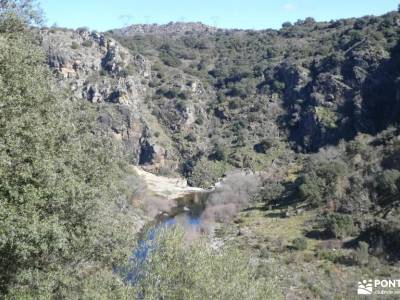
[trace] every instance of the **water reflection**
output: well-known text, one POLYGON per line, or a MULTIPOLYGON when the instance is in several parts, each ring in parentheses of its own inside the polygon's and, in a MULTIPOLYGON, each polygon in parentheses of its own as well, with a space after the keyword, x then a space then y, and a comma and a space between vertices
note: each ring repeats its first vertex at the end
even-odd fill
POLYGON ((176 200, 177 205, 168 212, 162 212, 156 217, 155 221, 144 229, 140 235, 138 244, 133 252, 128 265, 129 270, 124 270, 126 281, 135 284, 145 275, 143 272, 143 267, 147 260, 151 251, 157 251, 157 246, 156 242, 157 234, 162 230, 176 225, 180 225, 185 229, 186 235, 189 240, 204 232, 203 228, 203 221, 201 216, 206 206, 206 201, 209 193, 195 193, 186 195, 183 197, 176 200))

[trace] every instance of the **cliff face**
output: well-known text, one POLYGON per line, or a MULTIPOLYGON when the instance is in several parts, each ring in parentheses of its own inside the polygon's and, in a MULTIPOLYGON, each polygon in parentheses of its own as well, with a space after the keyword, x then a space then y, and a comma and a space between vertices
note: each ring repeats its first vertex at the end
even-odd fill
POLYGON ((57 75, 61 86, 72 90, 75 99, 90 101, 97 107, 100 123, 125 144, 133 163, 154 166, 159 171, 179 171, 191 175, 202 160, 223 161, 233 167, 262 166, 286 145, 299 152, 314 152, 327 145, 335 145, 342 139, 350 140, 359 132, 374 134, 399 121, 399 66, 397 42, 399 32, 400 15, 394 12, 380 17, 368 17, 319 23, 309 18, 294 24, 287 24, 279 31, 221 30, 198 23, 172 23, 165 25, 136 25, 102 34, 82 30, 74 31, 55 29, 42 30, 43 46, 47 53, 49 64, 57 75))
POLYGON ((164 146, 168 146, 169 140, 156 145, 153 141, 153 135, 160 127, 155 123, 144 102, 148 88, 147 84, 151 75, 151 63, 144 57, 140 55, 134 55, 114 40, 107 37, 103 34, 93 33, 86 30, 73 31, 69 30, 50 30, 42 30, 42 45, 47 54, 48 64, 54 72, 61 87, 70 90, 74 100, 92 102, 96 107, 99 121, 102 128, 108 130, 113 138, 124 143, 126 150, 134 164, 149 164, 156 165, 162 163, 167 154, 164 146))

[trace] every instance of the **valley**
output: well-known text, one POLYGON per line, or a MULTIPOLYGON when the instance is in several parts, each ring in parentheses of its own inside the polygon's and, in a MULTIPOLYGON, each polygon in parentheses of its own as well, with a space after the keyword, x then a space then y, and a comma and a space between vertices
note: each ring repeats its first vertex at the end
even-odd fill
POLYGON ((32 0, 4 0, 0 5, 0 299, 214 299, 218 300, 311 299, 357 299, 357 285, 365 285, 361 280, 399 278, 400 271, 400 9, 376 16, 317 21, 312 17, 284 23, 277 29, 225 29, 194 22, 172 22, 165 24, 134 24, 101 32, 87 27, 67 28, 58 25, 46 26, 41 12, 32 0))

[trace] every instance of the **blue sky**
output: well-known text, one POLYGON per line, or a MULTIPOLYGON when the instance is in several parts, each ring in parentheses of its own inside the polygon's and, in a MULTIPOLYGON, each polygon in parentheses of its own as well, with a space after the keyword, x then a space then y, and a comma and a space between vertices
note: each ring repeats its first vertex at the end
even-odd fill
POLYGON ((399 0, 256 0, 128 0, 39 0, 47 19, 47 24, 73 28, 84 26, 101 31, 138 23, 158 23, 163 24, 172 21, 200 21, 206 24, 224 28, 235 28, 254 29, 277 28, 285 21, 294 21, 311 16, 320 21, 327 21, 335 19, 368 15, 379 15, 397 8, 399 0))

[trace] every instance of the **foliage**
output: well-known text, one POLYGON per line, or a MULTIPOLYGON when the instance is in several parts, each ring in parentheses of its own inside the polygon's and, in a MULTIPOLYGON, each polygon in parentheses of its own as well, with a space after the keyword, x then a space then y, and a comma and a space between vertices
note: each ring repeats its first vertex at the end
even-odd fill
POLYGON ((82 42, 82 46, 87 47, 92 47, 93 43, 93 41, 91 40, 86 40, 82 42))
POLYGON ((354 258, 357 263, 362 266, 368 264, 369 258, 369 250, 368 252, 369 247, 368 243, 361 241, 358 246, 354 255, 354 258))
MULTIPOLYGON (((84 274, 109 272, 103 286, 96 287, 106 292, 106 285, 124 289, 123 285, 108 271, 125 258, 134 244, 131 232, 134 228, 132 212, 127 209, 128 197, 133 191, 122 179, 124 164, 120 149, 100 132, 94 129, 89 105, 74 105, 64 100, 68 95, 55 90, 52 77, 45 63, 44 55, 35 43, 35 39, 27 32, 16 31, 1 34, 0 39, 0 228, 0 293, 9 295, 10 299, 64 298, 86 293, 88 281, 95 280, 84 274)), ((132 173, 130 183, 134 189, 136 179, 132 173)))
POLYGON ((254 146, 255 151, 259 153, 266 153, 270 148, 274 146, 275 142, 272 138, 265 138, 259 143, 254 146))
POLYGON ((188 182, 194 186, 207 187, 211 186, 222 178, 226 171, 230 169, 229 165, 227 163, 220 161, 211 161, 205 158, 203 158, 197 162, 194 167, 189 178, 188 177, 188 182))
POLYGON ((316 113, 320 121, 327 127, 333 129, 337 127, 336 123, 338 120, 338 118, 336 114, 332 111, 327 108, 323 107, 315 107, 316 113))
POLYGON ((334 201, 340 199, 340 192, 341 188, 340 184, 340 180, 346 173, 346 167, 341 161, 329 162, 320 162, 319 161, 310 164, 309 168, 302 177, 299 189, 299 195, 303 200, 316 207, 325 204, 329 201, 334 201))
POLYGON ((221 161, 225 161, 227 158, 227 150, 226 146, 218 143, 214 145, 213 153, 212 151, 211 158, 214 160, 221 161))
POLYGON ((234 249, 226 249, 214 250, 202 239, 189 242, 185 241, 184 231, 181 227, 160 229, 155 240, 147 242, 150 252, 144 262, 140 258, 133 261, 133 270, 138 265, 141 270, 135 286, 144 299, 248 299, 276 299, 281 298, 273 279, 257 278, 255 268, 245 255, 234 249))
POLYGON ((338 213, 328 213, 322 220, 323 226, 328 234, 333 237, 338 238, 343 238, 348 236, 354 233, 355 229, 353 222, 353 219, 351 215, 340 214, 338 213))
POLYGON ((180 60, 172 54, 168 52, 161 52, 159 55, 159 57, 164 64, 171 67, 178 67, 182 64, 180 60))
POLYGON ((80 46, 79 45, 77 42, 73 41, 71 44, 71 49, 75 50, 79 49, 80 46))
POLYGON ((307 239, 303 238, 304 237, 300 237, 293 240, 292 245, 294 249, 302 251, 307 249, 307 239))
POLYGON ((400 195, 400 171, 396 170, 388 169, 390 170, 385 170, 380 174, 377 175, 376 182, 377 189, 379 193, 384 197, 380 202, 382 203, 384 199, 385 200, 390 202, 390 198, 397 197, 400 195))
POLYGON ((283 184, 279 182, 273 181, 268 181, 264 182, 263 187, 261 194, 261 199, 268 205, 279 202, 279 201, 283 194, 285 190, 285 188, 283 184))
POLYGON ((2 0, 0 3, 0 33, 22 31, 28 29, 28 26, 34 25, 38 25, 42 24, 43 18, 42 12, 39 8, 36 0, 2 0))

